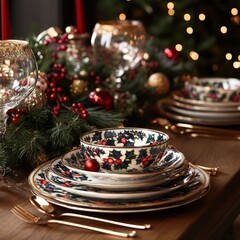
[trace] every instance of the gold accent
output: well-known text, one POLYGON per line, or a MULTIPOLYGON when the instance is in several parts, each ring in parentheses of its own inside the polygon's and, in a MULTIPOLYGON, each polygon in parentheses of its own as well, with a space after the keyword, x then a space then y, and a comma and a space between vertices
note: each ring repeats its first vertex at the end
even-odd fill
POLYGON ((33 53, 31 48, 29 46, 27 41, 15 40, 7 40, 5 41, 0 41, 0 62, 4 62, 4 65, 8 65, 9 67, 11 59, 12 60, 15 60, 15 58, 18 58, 18 60, 21 60, 26 58, 26 56, 32 58, 33 53))
POLYGON ((136 231, 132 231, 128 233, 123 232, 119 232, 108 229, 100 228, 87 225, 79 224, 67 221, 65 221, 54 219, 44 220, 39 216, 37 216, 26 210, 19 205, 15 205, 11 210, 11 212, 24 221, 30 223, 42 225, 45 225, 53 223, 58 224, 71 226, 89 230, 103 233, 107 234, 112 235, 123 237, 133 237, 136 233, 136 231))

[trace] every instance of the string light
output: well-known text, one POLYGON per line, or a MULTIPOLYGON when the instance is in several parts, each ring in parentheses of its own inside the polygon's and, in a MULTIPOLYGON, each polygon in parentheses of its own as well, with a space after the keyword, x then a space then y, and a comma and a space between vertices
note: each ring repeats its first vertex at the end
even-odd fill
POLYGON ((176 50, 180 52, 180 50, 181 52, 183 48, 181 44, 176 44, 175 47, 176 50))
POLYGON ((232 54, 231 53, 227 53, 225 56, 227 60, 231 60, 232 58, 232 54))
POLYGON ((168 15, 173 16, 175 13, 174 9, 169 9, 168 11, 168 15))
POLYGON ((199 19, 200 21, 204 21, 206 19, 206 15, 202 13, 200 14, 199 15, 199 19))
POLYGON ((189 54, 189 55, 194 61, 198 60, 199 56, 199 54, 197 52, 193 51, 192 50, 189 54))
POLYGON ((184 20, 186 21, 190 21, 191 19, 191 15, 187 13, 185 14, 184 15, 184 20))
POLYGON ((121 20, 125 20, 126 18, 126 14, 122 13, 119 14, 119 19, 121 20))
POLYGON ((167 4, 167 8, 170 9, 174 9, 174 3, 172 2, 168 2, 167 4))
POLYGON ((227 27, 226 26, 222 26, 220 29, 220 30, 222 34, 226 34, 227 32, 227 27))
POLYGON ((193 28, 192 27, 188 27, 186 30, 186 31, 188 34, 192 34, 193 32, 193 28))
POLYGON ((238 9, 236 8, 232 8, 231 10, 231 14, 234 16, 238 15, 238 9))
POLYGON ((234 63, 233 61, 233 66, 235 69, 240 68, 240 62, 235 61, 234 63))
POLYGON ((240 55, 238 55, 238 59, 240 62, 240 55))

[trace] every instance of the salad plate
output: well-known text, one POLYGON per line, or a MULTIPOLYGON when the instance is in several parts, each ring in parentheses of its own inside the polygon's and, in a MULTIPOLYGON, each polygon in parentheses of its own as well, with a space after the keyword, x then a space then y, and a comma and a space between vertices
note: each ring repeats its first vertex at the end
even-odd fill
POLYGON ((47 174, 51 180, 52 179, 57 178, 63 182, 67 185, 75 185, 89 186, 100 189, 112 191, 130 191, 140 189, 157 185, 165 183, 178 178, 187 173, 189 166, 188 162, 185 160, 182 165, 172 170, 165 173, 163 171, 157 179, 153 178, 153 181, 145 181, 147 182, 142 181, 136 182, 138 181, 132 182, 133 181, 125 182, 127 181, 122 182, 116 181, 117 182, 111 181, 107 182, 107 180, 104 182, 97 179, 92 179, 87 175, 76 172, 63 165, 60 159, 54 159, 50 165, 50 169, 47 174))
MULTIPOLYGON (((155 164, 147 169, 143 172, 139 173, 128 173, 124 174, 112 173, 102 172, 104 171, 94 172, 85 170, 84 163, 85 165, 85 160, 84 160, 78 156, 80 150, 73 150, 66 154, 61 159, 63 164, 67 169, 71 169, 73 171, 77 174, 82 174, 86 176, 90 179, 99 183, 111 184, 130 183, 151 182, 155 179, 156 181, 164 178, 173 170, 180 167, 185 162, 185 156, 179 151, 175 149, 167 148, 164 155, 161 160, 160 160, 155 164)), ((51 168, 56 172, 63 172, 62 169, 58 169, 56 165, 51 168)))
POLYGON ((34 170, 33 170, 28 179, 30 185, 34 192, 62 203, 69 204, 80 207, 85 207, 97 209, 134 209, 150 207, 154 207, 166 205, 189 200, 195 196, 199 196, 209 187, 210 179, 209 175, 206 172, 195 166, 191 166, 195 172, 195 176, 192 182, 184 187, 163 195, 161 195, 151 199, 132 199, 124 201, 117 201, 107 202, 102 199, 94 199, 71 193, 50 183, 46 177, 46 173, 49 168, 49 163, 45 163, 34 170))
POLYGON ((80 195, 84 197, 103 199, 106 201, 112 201, 110 200, 119 201, 133 199, 144 199, 151 198, 174 191, 183 187, 190 183, 194 178, 195 174, 195 170, 190 167, 187 173, 180 177, 176 180, 167 182, 166 184, 156 185, 139 190, 129 191, 112 191, 95 188, 91 186, 83 186, 79 184, 73 184, 67 183, 61 178, 53 175, 51 171, 46 172, 46 178, 49 182, 54 184, 55 186, 74 194, 80 195))

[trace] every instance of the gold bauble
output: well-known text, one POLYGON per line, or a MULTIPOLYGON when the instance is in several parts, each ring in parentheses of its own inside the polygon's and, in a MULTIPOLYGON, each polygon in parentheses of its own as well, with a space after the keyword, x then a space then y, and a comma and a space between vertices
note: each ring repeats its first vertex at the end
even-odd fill
POLYGON ((71 93, 76 96, 82 95, 83 93, 87 91, 88 87, 87 89, 87 82, 83 80, 77 79, 75 81, 74 79, 70 87, 70 89, 71 93))
POLYGON ((24 103, 24 107, 28 108, 29 109, 34 109, 41 108, 47 104, 47 97, 46 93, 37 88, 35 88, 30 95, 26 98, 25 97, 24 103))
POLYGON ((157 72, 159 73, 153 73, 148 79, 147 85, 152 88, 155 88, 157 93, 160 95, 164 95, 168 93, 170 89, 170 83, 168 78, 165 74, 161 73, 157 72))

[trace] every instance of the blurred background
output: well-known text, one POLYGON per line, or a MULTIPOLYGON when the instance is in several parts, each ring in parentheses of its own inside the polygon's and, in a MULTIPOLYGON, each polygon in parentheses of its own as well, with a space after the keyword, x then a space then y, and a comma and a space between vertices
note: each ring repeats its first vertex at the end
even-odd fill
MULTIPOLYGON (((154 40, 157 47, 160 51, 159 57, 162 58, 163 65, 170 71, 178 71, 178 74, 188 72, 201 76, 240 77, 240 0, 214 0, 210 1, 204 0, 182 0, 177 2, 173 2, 164 0, 84 0, 84 14, 86 30, 91 34, 96 21, 114 19, 137 19, 143 22, 149 35, 149 39, 154 40)), ((33 32, 40 32, 52 26, 61 28, 64 32, 65 27, 71 25, 76 25, 75 8, 75 1, 53 0, 9 0, 11 12, 12 38, 23 39, 33 32)))

